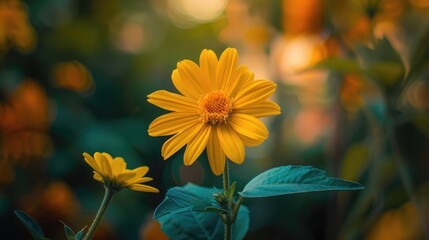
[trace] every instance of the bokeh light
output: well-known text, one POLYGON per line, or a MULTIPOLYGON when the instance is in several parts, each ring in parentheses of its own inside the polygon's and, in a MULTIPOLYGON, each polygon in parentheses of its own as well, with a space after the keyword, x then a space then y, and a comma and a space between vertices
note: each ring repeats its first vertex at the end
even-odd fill
POLYGON ((204 152, 192 166, 183 166, 182 152, 165 162, 160 154, 165 139, 152 138, 146 133, 150 122, 165 112, 147 103, 147 95, 162 88, 176 93, 170 75, 180 60, 187 59, 197 62, 201 49, 211 49, 219 55, 226 47, 235 47, 239 53, 239 64, 247 65, 257 78, 276 81, 277 89, 274 99, 282 108, 282 115, 260 119, 267 125, 271 136, 262 145, 246 149, 246 160, 242 165, 231 164, 231 180, 236 181, 238 192, 253 177, 269 168, 285 165, 310 165, 325 170, 329 175, 359 182, 366 186, 363 191, 281 197, 272 199, 251 199, 243 203, 250 208, 250 229, 245 239, 317 239, 424 239, 429 237, 428 178, 429 164, 429 95, 428 46, 429 0, 279 0, 271 1, 221 0, 138 0, 42 1, 0 0, 0 231, 4 239, 25 239, 30 237, 13 214, 14 209, 25 210, 37 220, 50 239, 64 239, 63 221, 76 232, 91 222, 102 197, 103 187, 94 181, 81 156, 82 152, 105 151, 126 158, 130 167, 149 166, 154 185, 162 192, 155 196, 126 192, 114 200, 94 239, 167 239, 152 216, 168 189, 190 182, 207 187, 221 188, 223 179, 212 175, 204 152))
POLYGON ((214 20, 220 16, 223 12, 226 6, 227 0, 209 0, 205 1, 193 0, 168 0, 168 12, 171 19, 173 23, 177 26, 185 28, 193 27, 199 24, 206 23, 214 20))

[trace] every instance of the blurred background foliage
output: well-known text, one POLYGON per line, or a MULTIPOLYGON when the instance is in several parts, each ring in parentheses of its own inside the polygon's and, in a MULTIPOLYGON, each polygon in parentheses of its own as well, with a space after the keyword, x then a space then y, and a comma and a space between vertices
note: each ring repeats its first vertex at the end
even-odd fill
POLYGON ((197 60, 202 49, 209 48, 219 53, 228 46, 238 48, 241 63, 249 66, 258 78, 275 80, 279 86, 275 99, 282 107, 282 116, 263 119, 269 125, 271 136, 262 146, 247 149, 244 165, 232 165, 232 175, 240 190, 250 178, 269 168, 282 165, 310 165, 326 170, 329 175, 360 182, 367 187, 359 192, 315 193, 245 201, 251 212, 251 227, 245 239, 429 239, 429 20, 429 0, 204 0, 65 0, 47 1, 0 0, 0 235, 8 239, 30 239, 28 235, 11 210, 21 209, 33 216, 51 239, 65 239, 61 220, 76 230, 90 224, 102 197, 104 187, 92 179, 91 169, 83 162, 82 152, 106 151, 115 156, 123 156, 131 169, 144 164, 150 167, 149 175, 155 179, 152 185, 160 189, 162 194, 145 194, 125 190, 116 196, 94 239, 165 239, 152 217, 153 210, 159 204, 168 188, 190 182, 205 186, 221 186, 221 178, 212 176, 204 156, 190 167, 184 167, 181 153, 164 162, 159 152, 164 138, 150 138, 147 133, 148 124, 163 112, 145 101, 148 94, 159 89, 174 90, 170 76, 178 61, 185 59, 197 60))

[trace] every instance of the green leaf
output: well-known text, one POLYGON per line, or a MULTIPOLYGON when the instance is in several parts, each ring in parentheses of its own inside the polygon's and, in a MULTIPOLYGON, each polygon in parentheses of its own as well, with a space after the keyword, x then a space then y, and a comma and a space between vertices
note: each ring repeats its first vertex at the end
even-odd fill
POLYGON ((69 240, 77 240, 75 235, 72 229, 64 223, 65 222, 59 221, 62 222, 64 226, 64 230, 67 238, 69 240))
POLYGON ((35 220, 30 216, 23 211, 17 210, 14 211, 15 214, 24 225, 26 228, 30 233, 34 239, 39 240, 47 240, 41 228, 35 220))
MULTIPOLYGON (((212 240, 223 239, 224 235, 224 224, 218 214, 211 212, 186 212, 178 214, 171 214, 161 217, 158 221, 160 222, 162 231, 172 239, 178 240, 197 239, 203 239, 212 240)), ((245 206, 241 205, 235 222, 232 225, 231 236, 233 240, 238 240, 243 239, 249 228, 249 209, 245 206)))
MULTIPOLYGON (((233 240, 239 240, 244 238, 249 228, 250 219, 249 215, 249 211, 247 207, 243 205, 241 205, 238 212, 237 217, 232 227, 231 235, 233 240)), ((224 228, 221 229, 224 230, 224 228)))
POLYGON ((154 214, 154 218, 157 219, 167 214, 175 214, 184 212, 195 211, 206 211, 225 212, 213 199, 212 194, 219 191, 214 188, 206 188, 202 187, 189 183, 183 187, 175 187, 168 190, 165 198, 157 208, 154 214))
POLYGON ((388 87, 396 86, 404 78, 405 72, 405 67, 402 61, 401 57, 398 53, 393 47, 390 42, 385 36, 381 39, 377 39, 375 42, 373 47, 369 47, 365 45, 359 45, 357 48, 357 53, 360 60, 361 66, 365 73, 365 75, 373 79, 382 85, 388 87))
POLYGON ((236 186, 236 182, 233 182, 228 190, 227 197, 228 201, 231 201, 233 198, 235 191, 236 186))
POLYGON ((423 26, 423 31, 416 31, 420 32, 417 37, 415 37, 416 40, 412 43, 410 45, 412 49, 410 51, 409 64, 410 68, 407 77, 412 79, 416 75, 420 73, 420 71, 425 70, 429 64, 429 22, 425 19, 421 19, 420 26, 423 26))
POLYGON ((243 191, 238 193, 242 196, 247 198, 258 197, 266 197, 309 192, 339 190, 357 190, 365 188, 361 184, 354 182, 347 181, 342 179, 327 177, 324 171, 308 166, 282 166, 265 171, 254 178, 244 187, 243 191))
MULTIPOLYGON (((217 204, 213 199, 212 194, 220 191, 213 188, 208 188, 202 187, 192 184, 188 184, 183 187, 176 187, 169 190, 165 199, 156 210, 154 216, 160 223, 162 231, 168 236, 173 239, 209 239, 207 240, 223 239, 224 233, 224 225, 219 215, 215 212, 200 210, 203 209, 217 208, 217 204), (190 206, 186 209, 185 204, 196 204, 200 204, 196 207, 190 206), (209 206, 202 205, 203 202, 209 206)), ((232 226, 232 239, 236 240, 243 239, 249 228, 249 213, 248 208, 242 205, 239 210, 236 221, 232 226)), ((221 209, 222 211, 215 210, 218 212, 224 212, 225 210, 221 209)))
POLYGON ((354 73, 361 74, 364 72, 363 71, 359 64, 356 60, 352 59, 342 58, 330 58, 325 60, 324 60, 312 66, 308 69, 306 70, 319 69, 325 69, 335 71, 342 73, 354 73))
POLYGON ((82 229, 77 233, 76 232, 75 238, 76 236, 76 240, 81 240, 82 239, 84 235, 84 231, 86 228, 86 226, 82 229))

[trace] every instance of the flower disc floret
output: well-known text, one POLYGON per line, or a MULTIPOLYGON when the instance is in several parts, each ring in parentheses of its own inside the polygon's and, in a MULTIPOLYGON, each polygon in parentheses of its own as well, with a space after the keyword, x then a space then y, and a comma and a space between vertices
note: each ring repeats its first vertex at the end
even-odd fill
POLYGON ((232 111, 232 105, 230 100, 228 96, 223 92, 218 90, 219 91, 214 91, 207 94, 198 101, 199 112, 201 121, 206 124, 215 125, 222 123, 226 123, 227 120, 232 111))

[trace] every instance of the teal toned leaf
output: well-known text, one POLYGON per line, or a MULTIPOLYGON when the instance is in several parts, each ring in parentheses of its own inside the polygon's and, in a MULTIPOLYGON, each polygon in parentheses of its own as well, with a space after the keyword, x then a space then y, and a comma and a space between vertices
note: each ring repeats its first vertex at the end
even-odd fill
MULTIPOLYGON (((172 239, 178 240, 197 239, 215 240, 224 238, 224 224, 218 214, 211 212, 184 212, 182 213, 165 215, 157 220, 160 222, 162 231, 172 239)), ((233 240, 238 240, 243 239, 249 228, 249 212, 247 207, 242 205, 239 210, 236 221, 232 226, 231 236, 233 240)))
POLYGON ((15 210, 14 212, 15 214, 24 225, 26 228, 30 233, 34 239, 41 240, 45 240, 47 239, 44 234, 41 228, 37 222, 30 216, 24 212, 19 210, 15 210))
POLYGON ((62 222, 64 226, 64 230, 67 238, 69 240, 77 240, 74 233, 72 229, 63 222, 61 221, 62 222))
POLYGON ((245 236, 249 228, 250 220, 248 207, 241 205, 237 216, 236 220, 232 226, 232 231, 231 233, 232 239, 236 240, 243 239, 245 236))
POLYGON ((282 166, 265 171, 254 178, 244 187, 243 191, 238 193, 242 196, 250 198, 253 197, 266 197, 291 194, 320 191, 343 190, 358 190, 363 189, 362 185, 358 183, 336 178, 328 177, 326 176, 325 172, 319 169, 308 166, 282 166))
MULTIPOLYGON (((213 199, 213 194, 220 191, 216 189, 203 187, 192 184, 188 184, 183 187, 176 187, 169 190, 164 200, 155 211, 154 218, 160 222, 162 231, 168 236, 173 239, 207 239, 212 240, 219 239, 223 239, 224 233, 224 225, 218 213, 224 212, 213 199)), ((232 226, 232 239, 242 239, 248 231, 249 225, 249 212, 246 206, 241 206, 235 222, 232 226)))
POLYGON ((84 231, 86 228, 86 226, 82 229, 77 233, 76 232, 75 238, 76 236, 76 240, 81 240, 82 239, 84 235, 84 231))
POLYGON ((167 214, 173 214, 192 211, 214 211, 225 212, 213 199, 212 194, 219 191, 213 188, 206 188, 202 187, 192 184, 188 183, 185 187, 176 187, 169 189, 163 201, 157 208, 154 214, 154 218, 157 219, 167 214))

